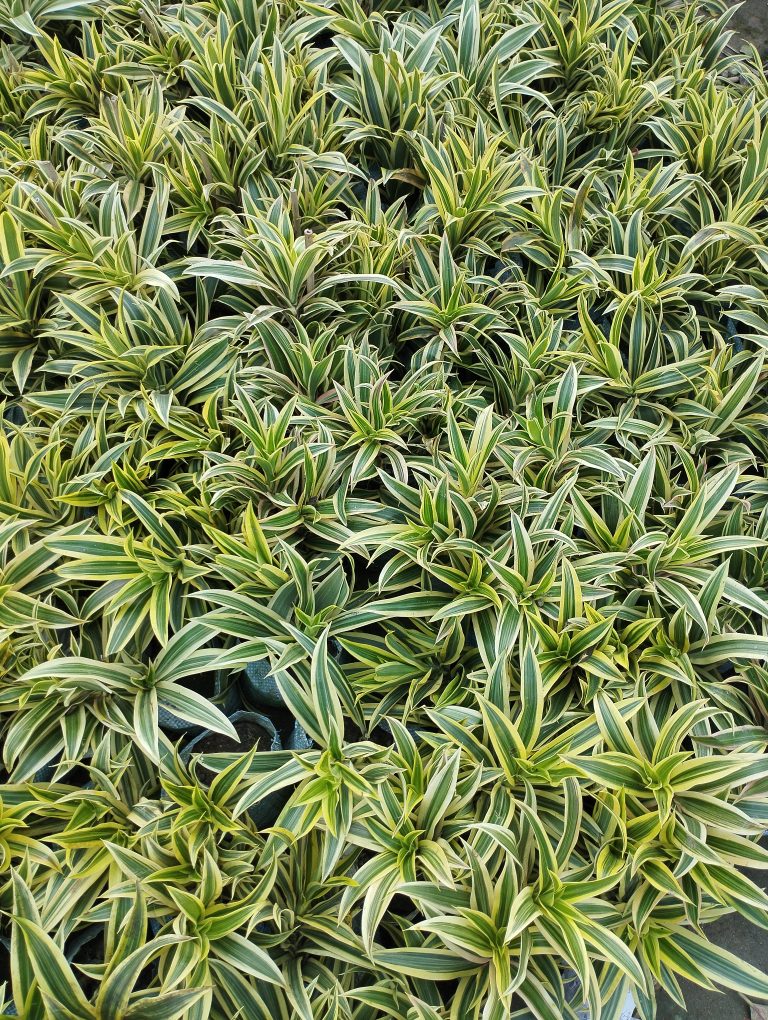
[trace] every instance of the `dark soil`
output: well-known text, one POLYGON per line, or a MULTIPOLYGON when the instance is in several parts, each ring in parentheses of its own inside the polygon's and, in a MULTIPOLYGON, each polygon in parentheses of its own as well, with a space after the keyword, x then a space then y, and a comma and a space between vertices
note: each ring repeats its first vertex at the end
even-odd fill
POLYGON ((193 750, 195 754, 201 753, 208 754, 233 752, 243 754, 255 746, 260 751, 269 751, 272 743, 272 737, 258 724, 248 720, 232 723, 240 739, 239 743, 231 738, 219 733, 210 733, 200 738, 195 744, 193 750))

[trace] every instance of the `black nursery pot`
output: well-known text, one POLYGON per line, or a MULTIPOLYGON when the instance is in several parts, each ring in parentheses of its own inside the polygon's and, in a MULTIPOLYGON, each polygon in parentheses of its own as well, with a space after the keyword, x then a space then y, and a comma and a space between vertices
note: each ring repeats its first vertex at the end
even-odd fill
POLYGON ((244 703, 250 706, 269 708, 284 708, 284 701, 276 681, 269 673, 271 667, 268 659, 260 659, 248 664, 239 681, 244 703))
MULTIPOLYGON (((271 667, 268 659, 264 658, 249 663, 240 677, 239 683, 244 704, 249 707, 272 709, 285 709, 285 703, 277 683, 273 676, 269 675, 271 667)), ((338 661, 342 661, 343 650, 338 642, 332 638, 329 643, 330 654, 338 661)))
MULTIPOLYGON (((235 683, 228 680, 228 674, 225 670, 202 674, 196 678, 190 678, 186 681, 186 685, 215 704, 227 717, 238 708, 239 700, 237 687, 235 683)), ((167 709, 160 707, 158 714, 158 722, 163 729, 171 733, 200 732, 200 727, 188 722, 167 709)))
POLYGON ((726 337, 733 346, 735 353, 739 353, 744 350, 744 344, 739 332, 739 328, 736 322, 729 317, 726 321, 726 337))
POLYGON ((296 751, 309 750, 313 745, 313 741, 301 725, 295 719, 287 731, 283 730, 284 735, 282 741, 284 749, 296 751))
POLYGON ((258 751, 275 751, 281 749, 282 743, 275 727, 269 718, 259 713, 249 711, 239 710, 230 715, 229 719, 240 738, 239 742, 225 735, 209 730, 204 730, 187 743, 181 750, 181 761, 188 762, 193 754, 237 753, 244 754, 256 745, 258 751))
MULTIPOLYGON (((208 730, 201 732, 186 744, 181 751, 181 758, 186 764, 194 754, 246 753, 255 746, 258 752, 271 752, 281 750, 283 746, 279 735, 273 723, 267 716, 252 711, 235 711, 229 718, 239 737, 239 742, 225 735, 208 730)), ((260 829, 273 825, 288 797, 281 791, 277 791, 251 807, 248 813, 260 829)), ((197 771, 201 778, 215 775, 200 764, 197 771)))

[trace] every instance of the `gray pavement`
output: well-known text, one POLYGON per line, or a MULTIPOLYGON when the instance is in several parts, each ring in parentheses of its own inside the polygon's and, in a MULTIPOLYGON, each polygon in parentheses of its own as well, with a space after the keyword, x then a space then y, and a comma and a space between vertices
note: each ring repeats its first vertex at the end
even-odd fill
MULTIPOLYGON (((745 0, 734 16, 731 25, 744 40, 756 46, 764 60, 768 59, 768 0, 745 0)), ((730 1020, 730 1018, 722 1018, 722 1020, 730 1020)))
MULTIPOLYGON (((768 1014, 751 1010, 750 1005, 737 993, 730 991, 719 993, 708 992, 687 982, 682 982, 687 1008, 687 1013, 661 993, 657 1020, 754 1020, 768 1014)), ((757 928, 737 914, 731 914, 708 926, 705 932, 712 941, 752 964, 762 971, 768 973, 768 931, 757 928)), ((735 14, 731 25, 742 39, 756 46, 764 61, 768 61, 768 0, 746 0, 735 14)), ((764 888, 768 887, 768 873, 747 871, 748 876, 764 888)), ((738 38, 733 42, 738 48, 738 38)))
MULTIPOLYGON (((710 992, 684 981, 680 983, 686 999, 687 1013, 664 995, 659 994, 657 1020, 756 1020, 756 1017, 768 1015, 764 1013, 753 1014, 748 1003, 737 993, 732 991, 710 992)), ((768 931, 759 928, 747 921, 738 912, 726 916, 706 927, 706 934, 711 941, 753 965, 763 972, 768 974, 768 931)), ((763 888, 768 888, 768 872, 745 869, 745 874, 763 888)))

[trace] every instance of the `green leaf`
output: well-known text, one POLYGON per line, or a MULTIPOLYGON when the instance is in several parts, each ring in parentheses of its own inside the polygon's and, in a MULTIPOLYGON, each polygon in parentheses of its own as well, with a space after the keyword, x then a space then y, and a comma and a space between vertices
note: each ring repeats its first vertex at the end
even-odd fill
POLYGON ((241 972, 247 973, 258 980, 281 986, 285 984, 284 979, 280 971, 266 951, 244 937, 236 933, 232 933, 216 940, 213 946, 213 950, 218 957, 241 972))
POLYGON ((374 963, 388 970, 404 975, 431 981, 450 980, 463 977, 477 970, 480 964, 460 957, 448 950, 438 949, 403 948, 378 950, 373 957, 374 963))
POLYGON ((699 665, 705 665, 732 660, 751 659, 762 661, 768 660, 768 637, 746 634, 720 634, 712 637, 692 647, 689 654, 692 662, 699 665))
POLYGON ((188 722, 227 736, 235 740, 239 739, 236 730, 232 724, 215 705, 198 693, 174 683, 165 681, 158 684, 155 689, 158 705, 164 708, 188 722))
POLYGON ((29 954, 36 979, 43 993, 47 999, 66 1010, 74 1017, 90 1020, 95 1016, 94 1010, 85 998, 64 955, 55 943, 38 924, 26 918, 14 916, 14 923, 21 929, 25 945, 29 954))

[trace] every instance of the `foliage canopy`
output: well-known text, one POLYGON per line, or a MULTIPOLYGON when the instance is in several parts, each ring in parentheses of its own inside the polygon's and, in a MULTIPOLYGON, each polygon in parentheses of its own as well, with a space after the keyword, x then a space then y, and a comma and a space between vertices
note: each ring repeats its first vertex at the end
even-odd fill
POLYGON ((3 786, 0 813, 0 898, 10 971, 0 1012, 33 1020, 292 1020, 561 1020, 587 1004, 593 1019, 615 1020, 630 990, 643 1020, 653 1018, 658 985, 680 1002, 679 977, 768 998, 768 977, 707 942, 705 922, 731 909, 768 928, 768 897, 738 869, 768 866, 758 838, 768 824, 768 369, 768 86, 756 54, 732 57, 723 5, 662 0, 322 0, 0 0, 0 637, 3 786))

